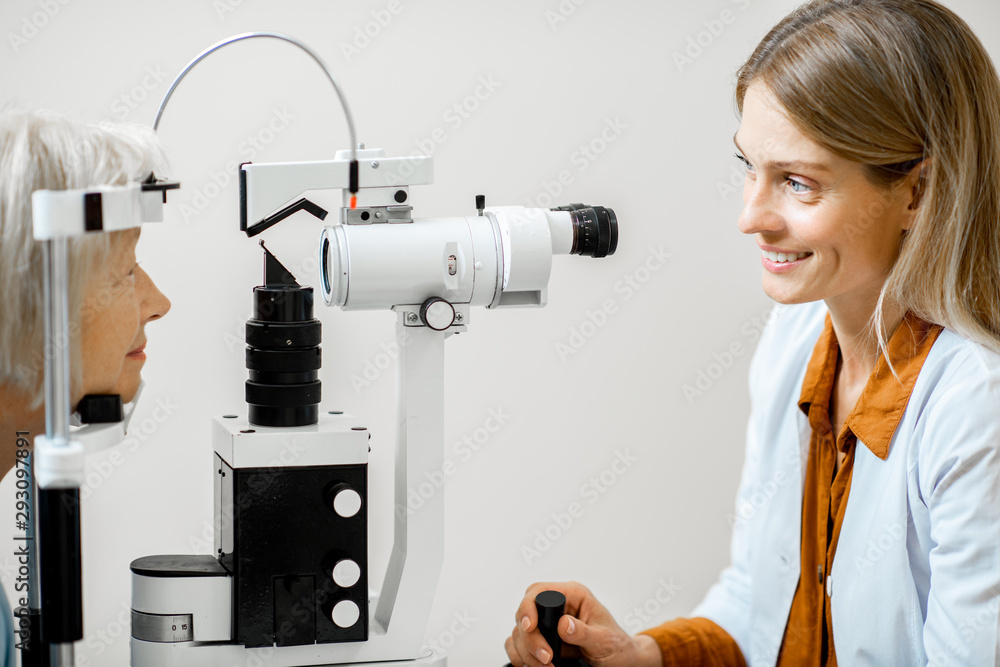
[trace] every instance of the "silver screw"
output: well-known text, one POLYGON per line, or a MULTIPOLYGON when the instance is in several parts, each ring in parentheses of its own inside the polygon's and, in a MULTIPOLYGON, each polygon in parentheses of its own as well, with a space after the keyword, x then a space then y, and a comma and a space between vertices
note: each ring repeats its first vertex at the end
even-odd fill
POLYGON ((455 321, 457 322, 461 322, 463 321, 463 317, 462 313, 458 312, 455 315, 455 321))
POLYGON ((418 317, 416 313, 410 312, 407 315, 407 322, 412 323, 416 323, 418 319, 418 317))
POLYGON ((378 161, 374 161, 371 163, 371 167, 374 169, 378 169, 380 165, 378 161))
POLYGON ((381 212, 376 212, 375 214, 375 218, 378 219, 382 218, 383 216, 381 212))

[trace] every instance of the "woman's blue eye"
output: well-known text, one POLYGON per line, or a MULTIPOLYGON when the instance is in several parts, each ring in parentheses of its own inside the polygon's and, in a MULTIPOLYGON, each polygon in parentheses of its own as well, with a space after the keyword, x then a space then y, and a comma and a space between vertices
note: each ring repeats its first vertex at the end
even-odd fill
POLYGON ((810 191, 813 189, 808 186, 800 182, 793 179, 788 179, 791 186, 792 191, 796 193, 805 193, 810 191))
POLYGON ((736 152, 735 157, 743 163, 747 171, 752 173, 754 170, 753 165, 743 156, 736 152))

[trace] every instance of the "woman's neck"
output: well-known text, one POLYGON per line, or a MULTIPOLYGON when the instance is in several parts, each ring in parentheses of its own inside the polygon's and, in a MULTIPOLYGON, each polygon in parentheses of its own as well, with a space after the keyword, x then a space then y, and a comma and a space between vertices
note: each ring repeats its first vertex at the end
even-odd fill
POLYGON ((19 438, 24 438, 32 446, 36 436, 44 433, 45 427, 44 405, 32 407, 33 399, 23 390, 0 384, 0 480, 15 464, 19 438))
MULTIPOLYGON (((830 300, 826 302, 830 313, 832 325, 840 347, 842 364, 841 376, 857 381, 866 380, 874 371, 880 352, 875 331, 871 325, 878 299, 878 293, 863 303, 856 303, 848 305, 830 300)), ((883 305, 882 315, 886 340, 891 337, 905 315, 905 309, 893 302, 887 300, 883 305)))

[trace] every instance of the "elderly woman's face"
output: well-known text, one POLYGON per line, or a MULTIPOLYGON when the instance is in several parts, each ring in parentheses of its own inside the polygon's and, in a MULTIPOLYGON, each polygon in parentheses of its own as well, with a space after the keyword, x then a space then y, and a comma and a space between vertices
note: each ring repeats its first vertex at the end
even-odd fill
POLYGON ((170 307, 170 302, 156 287, 150 278, 136 263, 135 250, 139 235, 138 230, 120 232, 120 237, 115 239, 107 262, 91 269, 81 311, 82 390, 79 396, 74 396, 74 402, 85 394, 120 394, 124 403, 131 401, 138 389, 141 369, 145 361, 145 324, 166 314, 170 307))
POLYGON ((831 307, 840 304, 848 308, 868 305, 877 294, 897 256, 903 231, 909 226, 913 213, 909 208, 913 198, 909 180, 891 190, 871 184, 861 165, 837 156, 799 131, 787 116, 781 104, 763 84, 752 84, 745 97, 742 123, 735 140, 747 165, 743 210, 738 223, 742 232, 755 235, 762 254, 764 291, 780 303, 800 303, 824 299, 831 307))

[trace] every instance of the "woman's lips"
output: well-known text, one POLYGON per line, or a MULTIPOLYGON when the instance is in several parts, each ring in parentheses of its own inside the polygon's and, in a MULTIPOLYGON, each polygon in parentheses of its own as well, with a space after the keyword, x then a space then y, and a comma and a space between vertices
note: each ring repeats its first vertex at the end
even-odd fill
POLYGON ((146 357, 144 352, 146 345, 145 343, 130 352, 126 356, 127 358, 138 359, 145 359, 146 357))
POLYGON ((766 270, 774 274, 781 274, 786 273, 795 269, 811 259, 813 255, 811 254, 793 261, 775 262, 763 254, 761 258, 763 266, 766 270))

